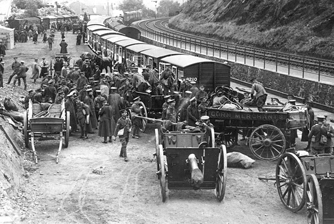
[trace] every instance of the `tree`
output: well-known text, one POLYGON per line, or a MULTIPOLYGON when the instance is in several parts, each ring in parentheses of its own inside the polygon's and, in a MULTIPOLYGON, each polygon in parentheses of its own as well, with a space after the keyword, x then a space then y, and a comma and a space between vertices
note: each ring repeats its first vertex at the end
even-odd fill
POLYGON ((123 2, 119 5, 119 9, 123 11, 124 12, 135 11, 140 9, 144 9, 144 7, 143 0, 123 0, 123 2))
POLYGON ((31 17, 38 16, 39 14, 38 10, 38 6, 37 1, 31 0, 27 0, 26 3, 26 9, 24 14, 29 17, 31 17))
POLYGON ((142 17, 145 18, 154 18, 156 13, 154 10, 144 7, 142 11, 142 17))
POLYGON ((178 13, 181 9, 180 4, 177 2, 172 1, 174 0, 161 0, 157 9, 159 15, 164 16, 174 15, 178 13))
POLYGON ((13 0, 13 2, 16 6, 17 8, 22 9, 26 9, 31 8, 32 5, 34 9, 36 5, 37 8, 39 8, 43 7, 43 4, 41 0, 13 0))

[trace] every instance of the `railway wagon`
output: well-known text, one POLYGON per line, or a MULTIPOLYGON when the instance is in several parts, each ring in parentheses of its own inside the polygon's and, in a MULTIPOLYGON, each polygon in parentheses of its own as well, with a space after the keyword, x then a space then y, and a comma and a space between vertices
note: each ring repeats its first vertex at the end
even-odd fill
POLYGON ((134 27, 123 25, 125 24, 120 23, 120 21, 115 21, 109 20, 111 21, 106 22, 107 26, 112 29, 119 32, 124 34, 126 36, 135 39, 140 40, 141 38, 141 31, 138 29, 134 27))
POLYGON ((196 82, 197 85, 203 85, 206 91, 212 92, 216 87, 221 86, 230 86, 230 67, 226 64, 216 62, 206 59, 197 57, 190 55, 174 55, 161 58, 159 65, 159 70, 164 70, 164 66, 171 66, 172 71, 175 75, 177 79, 184 78, 190 81, 196 82))
POLYGON ((102 25, 97 25, 87 26, 87 36, 86 38, 88 43, 92 45, 91 46, 93 46, 92 43, 93 45, 93 32, 95 32, 101 30, 111 31, 110 29, 101 24, 102 25))
POLYGON ((130 25, 132 22, 137 21, 142 19, 142 10, 138 10, 136 11, 124 12, 123 23, 126 25, 130 25))
POLYGON ((111 30, 107 29, 109 30, 102 29, 104 30, 98 30, 92 33, 92 38, 93 48, 97 51, 101 51, 101 53, 103 49, 102 48, 103 45, 101 39, 104 36, 112 36, 114 35, 119 36, 119 35, 123 36, 124 35, 116 31, 111 30))

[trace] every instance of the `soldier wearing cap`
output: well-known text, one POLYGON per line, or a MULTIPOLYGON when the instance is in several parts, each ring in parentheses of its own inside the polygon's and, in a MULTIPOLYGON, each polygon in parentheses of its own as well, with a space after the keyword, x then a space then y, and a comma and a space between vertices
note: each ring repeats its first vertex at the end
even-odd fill
POLYGON ((103 143, 107 143, 107 139, 109 136, 109 142, 112 142, 112 139, 110 138, 111 134, 111 125, 110 127, 112 117, 111 108, 111 107, 103 97, 100 99, 102 100, 101 103, 102 105, 98 112, 100 119, 99 127, 98 136, 105 138, 104 139, 103 143))
POLYGON ((92 69, 90 63, 88 59, 86 59, 83 64, 81 70, 81 71, 85 73, 86 78, 89 79, 90 76, 91 78, 92 73, 92 69))
POLYGON ((134 101, 131 107, 132 119, 133 129, 133 133, 132 137, 137 139, 140 138, 139 132, 142 127, 143 123, 142 119, 135 116, 142 116, 142 111, 141 113, 142 107, 142 105, 140 101, 141 100, 139 96, 133 99, 134 101))
POLYGON ((121 116, 117 121, 113 139, 116 140, 116 136, 119 135, 119 136, 122 146, 121 145, 120 157, 123 157, 126 162, 128 161, 127 152, 127 145, 129 141, 129 136, 131 132, 132 126, 131 120, 128 118, 128 114, 127 110, 122 110, 121 112, 121 116))
POLYGON ((76 83, 80 76, 80 71, 78 66, 76 66, 75 65, 74 70, 70 71, 68 75, 68 79, 72 81, 74 83, 76 83))
POLYGON ((199 91, 198 87, 196 86, 196 82, 195 81, 191 81, 190 84, 192 85, 190 89, 188 90, 192 92, 191 98, 193 97, 197 97, 196 96, 199 91))
POLYGON ((210 121, 210 117, 206 115, 204 115, 200 117, 200 121, 198 123, 199 126, 201 131, 205 132, 205 134, 203 140, 207 142, 208 144, 208 145, 212 146, 211 135, 212 128, 214 128, 213 124, 210 121))
POLYGON ((309 142, 311 142, 311 145, 312 153, 317 154, 325 153, 329 153, 332 154, 333 152, 333 145, 332 138, 334 135, 334 131, 333 127, 331 127, 329 123, 325 118, 325 116, 319 116, 317 117, 318 123, 313 126, 308 136, 309 142))
POLYGON ((34 97, 34 91, 31 89, 28 90, 28 95, 25 97, 24 102, 24 108, 27 109, 28 109, 29 105, 29 101, 30 99, 33 103, 34 97))
POLYGON ((64 98, 65 100, 65 95, 64 91, 60 88, 60 89, 57 93, 55 100, 56 105, 57 104, 60 104, 61 103, 64 98))
POLYGON ((94 131, 91 129, 97 129, 98 124, 95 111, 94 101, 92 88, 90 88, 85 91, 88 93, 85 98, 83 102, 87 105, 89 106, 90 117, 89 122, 89 126, 88 133, 92 133, 94 131))
POLYGON ((176 115, 175 103, 175 99, 169 99, 167 100, 168 106, 166 112, 166 120, 170 120, 171 122, 176 123, 176 117, 177 113, 176 115))
POLYGON ((117 92, 116 93, 117 89, 116 87, 111 87, 110 89, 110 93, 108 97, 108 103, 112 108, 113 115, 114 119, 114 123, 112 125, 112 130, 114 130, 115 124, 116 122, 119 118, 121 114, 120 115, 120 110, 122 107, 121 103, 122 103, 121 97, 117 92))
POLYGON ((51 79, 48 83, 47 87, 44 89, 44 93, 45 101, 48 102, 52 103, 55 102, 55 98, 56 98, 57 91, 54 85, 54 81, 52 80, 51 79))
POLYGON ((208 99, 208 94, 205 90, 205 89, 204 85, 200 85, 199 91, 197 92, 195 96, 197 99, 197 100, 201 102, 204 98, 206 102, 206 99, 208 99))
POLYGON ((196 126, 196 123, 199 119, 200 118, 198 109, 196 97, 192 97, 190 100, 190 104, 187 108, 187 122, 189 126, 196 126))
POLYGON ((168 101, 171 97, 170 95, 166 95, 165 97, 164 95, 164 99, 165 101, 162 106, 162 120, 166 120, 166 114, 168 106, 167 100, 168 101))
POLYGON ((16 85, 16 81, 22 79, 24 84, 24 89, 25 91, 27 87, 26 78, 26 73, 28 70, 29 69, 25 66, 25 62, 23 61, 21 61, 21 64, 18 72, 16 77, 15 78, 14 82, 14 86, 16 85))
POLYGON ((161 75, 160 82, 163 88, 163 94, 166 95, 170 94, 170 92, 174 82, 174 75, 168 66, 162 73, 161 75))
POLYGON ((250 80, 252 83, 251 95, 254 100, 259 111, 260 111, 264 110, 262 109, 266 102, 267 96, 266 90, 265 89, 262 84, 263 83, 258 82, 256 78, 255 77, 250 80), (256 94, 257 95, 253 96, 255 92, 256 94))
MULTIPOLYGON (((11 67, 12 67, 13 72, 11 76, 10 74, 9 80, 8 78, 7 84, 10 84, 11 81, 14 76, 18 74, 20 67, 21 63, 20 65, 20 62, 17 61, 17 57, 14 57, 14 62, 13 62, 11 67)), ((20 86, 20 79, 18 85, 20 86)))
POLYGON ((81 72, 76 84, 77 88, 78 91, 82 90, 88 83, 88 79, 85 77, 85 73, 83 72, 81 72))
POLYGON ((40 76, 44 78, 45 77, 47 76, 49 72, 48 71, 49 67, 49 63, 45 60, 45 56, 44 58, 43 56, 42 61, 40 64, 41 69, 40 76))
POLYGON ((101 90, 96 90, 96 93, 97 95, 94 100, 94 106, 96 114, 97 120, 99 115, 99 110, 102 108, 103 104, 104 101, 108 101, 101 95, 101 90))
POLYGON ((149 77, 149 75, 147 72, 145 76, 144 75, 144 80, 139 84, 137 89, 139 93, 140 92, 141 92, 145 93, 147 89, 148 90, 150 87, 151 89, 151 86, 148 81, 149 77))
POLYGON ((81 101, 78 99, 75 100, 76 113, 77 117, 77 121, 80 127, 81 133, 80 139, 81 138, 86 139, 88 138, 87 131, 87 126, 89 126, 89 118, 90 115, 89 110, 89 106, 85 104, 81 101))
POLYGON ((77 131, 77 124, 75 107, 74 94, 74 90, 67 95, 67 99, 65 103, 65 110, 70 112, 70 125, 71 127, 70 132, 72 133, 77 131))

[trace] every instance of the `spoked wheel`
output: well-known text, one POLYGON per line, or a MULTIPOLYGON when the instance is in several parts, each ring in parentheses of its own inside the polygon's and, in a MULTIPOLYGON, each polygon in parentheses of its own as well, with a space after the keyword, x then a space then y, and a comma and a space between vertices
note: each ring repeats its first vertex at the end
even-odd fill
POLYGON ((224 199, 226 186, 227 176, 227 156, 226 147, 223 145, 222 144, 219 156, 218 165, 218 169, 216 183, 216 196, 219 202, 220 202, 224 199))
POLYGON ((266 124, 256 128, 251 134, 249 140, 249 147, 252 152, 258 159, 269 160, 275 160, 279 158, 285 151, 286 147, 286 140, 284 135, 280 129, 272 125, 266 124))
MULTIPOLYGON (((141 111, 142 115, 142 116, 147 118, 148 116, 146 107, 144 103, 143 102, 139 102, 139 103, 142 107, 141 111)), ((142 121, 142 132, 145 132, 147 124, 147 119, 141 119, 142 121)))
POLYGON ((160 170, 159 165, 159 133, 158 129, 155 129, 155 145, 156 155, 157 171, 158 171, 160 170))
POLYGON ((66 113, 66 129, 65 138, 64 147, 67 148, 69 144, 70 127, 70 113, 68 110, 66 113))
POLYGON ((278 191, 279 196, 281 200, 285 207, 286 207, 293 212, 297 212, 303 207, 305 203, 306 191, 306 177, 305 170, 299 158, 295 154, 291 153, 284 153, 280 158, 277 164, 276 169, 276 183, 278 191))
POLYGON ((159 157, 160 175, 160 184, 161 190, 162 202, 165 202, 167 197, 166 184, 166 176, 164 160, 163 149, 162 145, 159 145, 159 157))
POLYGON ((224 132, 224 143, 227 149, 228 150, 232 148, 236 145, 237 145, 237 138, 238 134, 237 130, 229 130, 224 132))
POLYGON ((307 178, 306 193, 306 199, 307 219, 307 223, 310 224, 322 224, 323 222, 323 209, 322 196, 322 192, 321 192, 318 180, 314 174, 312 174, 307 178))
POLYGON ((23 131, 24 137, 25 147, 28 148, 29 148, 29 142, 28 127, 28 115, 27 111, 25 111, 23 116, 24 120, 23 119, 24 127, 23 131))

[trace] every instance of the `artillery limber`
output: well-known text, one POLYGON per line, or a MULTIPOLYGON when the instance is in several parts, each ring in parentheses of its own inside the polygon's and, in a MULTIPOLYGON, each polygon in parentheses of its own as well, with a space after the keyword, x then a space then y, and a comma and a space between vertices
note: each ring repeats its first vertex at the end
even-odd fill
POLYGON ((279 197, 286 208, 294 212, 300 211, 306 205, 307 223, 314 224, 327 224, 334 223, 334 156, 329 154, 322 154, 314 156, 300 156, 304 153, 297 153, 288 152, 282 155, 278 161, 276 168, 276 183, 279 197))
POLYGON ((59 147, 56 156, 56 162, 59 163, 59 155, 62 149, 63 143, 66 149, 69 143, 70 121, 70 113, 65 110, 65 101, 63 100, 61 104, 52 104, 43 109, 45 105, 41 104, 33 104, 30 99, 28 108, 24 115, 24 131, 23 129, 24 136, 25 146, 29 148, 29 139, 31 143, 31 148, 33 152, 35 163, 39 162, 38 161, 37 155, 35 147, 35 138, 40 136, 40 140, 47 139, 51 139, 46 136, 51 136, 59 135, 53 139, 59 139, 59 147))
POLYGON ((162 200, 165 203, 167 196, 167 189, 187 190, 190 189, 215 189, 217 200, 222 201, 224 197, 226 185, 227 161, 226 150, 225 146, 216 147, 215 144, 214 130, 212 129, 208 132, 192 132, 188 130, 175 131, 164 133, 159 133, 158 129, 155 130, 156 140, 157 174, 160 181, 162 200))

